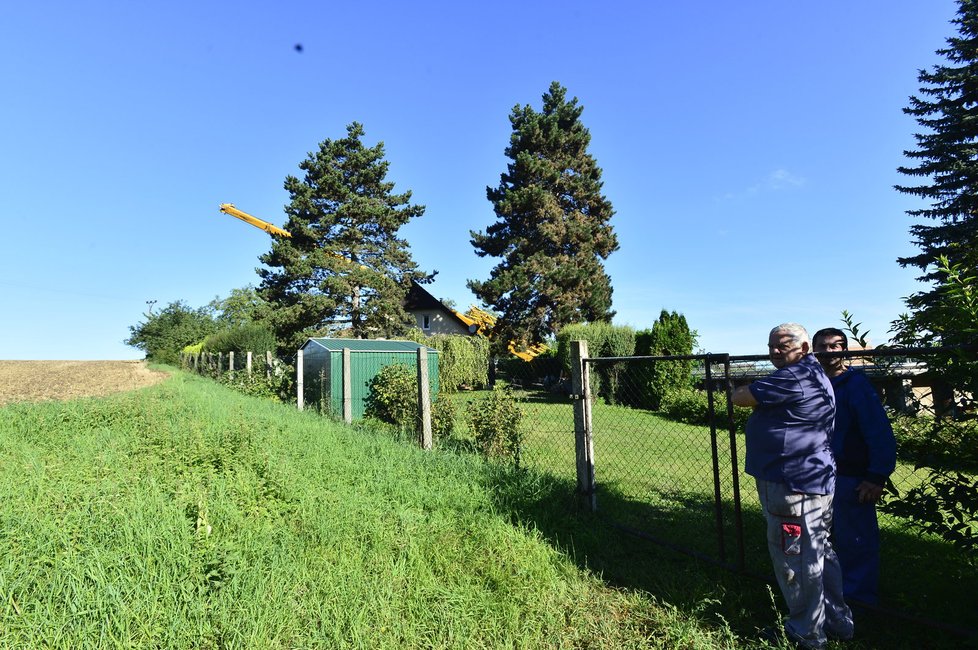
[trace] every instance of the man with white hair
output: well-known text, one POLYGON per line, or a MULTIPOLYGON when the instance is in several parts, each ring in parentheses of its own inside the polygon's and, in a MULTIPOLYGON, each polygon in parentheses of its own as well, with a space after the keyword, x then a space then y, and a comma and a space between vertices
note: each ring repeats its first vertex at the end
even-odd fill
POLYGON ((746 472, 755 478, 760 501, 767 524, 767 542, 778 583, 790 611, 784 623, 784 632, 789 639, 804 648, 824 648, 827 638, 848 639, 853 635, 852 615, 843 598, 841 570, 829 539, 831 527, 835 472, 831 443, 835 414, 834 394, 827 376, 813 354, 807 330, 795 323, 784 323, 770 330, 768 346, 770 359, 776 370, 769 375, 734 391, 733 400, 736 405, 755 407, 746 427, 746 472))

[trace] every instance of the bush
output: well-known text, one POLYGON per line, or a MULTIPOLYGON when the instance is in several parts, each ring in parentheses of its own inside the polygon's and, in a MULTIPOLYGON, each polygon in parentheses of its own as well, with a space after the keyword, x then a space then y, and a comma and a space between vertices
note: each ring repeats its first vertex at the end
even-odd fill
POLYGON ((416 374, 412 369, 402 364, 393 364, 384 367, 369 383, 369 391, 365 401, 365 415, 394 425, 403 431, 412 429, 416 421, 418 388, 416 374))
POLYGON ((203 351, 224 354, 231 352, 242 355, 249 351, 259 357, 264 355, 266 351, 275 351, 276 345, 274 333, 266 326, 256 323, 247 323, 210 335, 204 340, 203 351))
MULTIPOLYGON (((668 390, 661 399, 659 411, 668 418, 680 422, 696 425, 709 426, 709 408, 707 392, 690 388, 681 388, 668 390)), ((716 424, 719 429, 726 429, 726 416, 727 408, 726 395, 721 392, 714 392, 714 399, 715 410, 717 417, 716 424)), ((735 428, 739 431, 744 430, 748 418, 751 412, 751 408, 734 406, 734 420, 735 428)))
POLYGON ((510 388, 494 388, 486 397, 469 403, 467 410, 468 422, 475 436, 476 443, 481 452, 489 457, 512 458, 518 467, 524 432, 524 412, 510 388))
MULTIPOLYGON (((696 343, 697 333, 690 329, 684 316, 680 313, 663 310, 651 329, 639 332, 636 338, 636 356, 686 356, 692 354, 696 343)), ((647 367, 643 383, 641 406, 659 411, 662 399, 671 390, 692 387, 692 360, 683 361, 661 361, 652 363, 647 367)))
POLYGON ((435 349, 439 352, 439 389, 445 392, 456 392, 462 388, 479 389, 487 387, 488 368, 490 355, 488 339, 480 336, 450 335, 441 334, 430 336, 415 328, 409 331, 405 338, 435 349))
MULTIPOLYGON (((630 356, 634 354, 635 334, 631 328, 624 326, 615 326, 608 323, 599 322, 586 324, 574 324, 564 327, 557 335, 558 357, 565 372, 570 373, 570 343, 575 340, 586 340, 588 344, 588 354, 593 357, 604 356, 630 356)), ((621 403, 621 378, 624 371, 620 364, 609 363, 590 367, 589 378, 591 393, 603 397, 608 404, 621 403)))
MULTIPOLYGON (((417 377, 414 370, 403 364, 386 365, 371 381, 365 407, 365 416, 393 425, 402 433, 409 432, 416 432, 418 427, 418 390, 417 377)), ((456 415, 455 406, 447 399, 436 399, 431 404, 432 436, 437 439, 449 436, 453 432, 456 415)))

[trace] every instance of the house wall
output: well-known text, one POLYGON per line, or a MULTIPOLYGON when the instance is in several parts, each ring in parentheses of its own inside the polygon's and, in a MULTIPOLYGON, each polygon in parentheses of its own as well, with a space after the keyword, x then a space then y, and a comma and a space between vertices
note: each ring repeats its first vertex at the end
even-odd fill
POLYGON ((418 328, 428 335, 441 334, 454 334, 469 335, 469 331, 456 321, 448 319, 443 313, 434 310, 430 311, 418 311, 414 313, 418 328), (424 328, 424 317, 428 315, 429 323, 429 328, 424 328))

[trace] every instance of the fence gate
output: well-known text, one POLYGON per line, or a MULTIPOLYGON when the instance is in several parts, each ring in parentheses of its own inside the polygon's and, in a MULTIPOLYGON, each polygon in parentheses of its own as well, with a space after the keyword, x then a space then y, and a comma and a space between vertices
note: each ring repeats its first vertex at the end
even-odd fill
POLYGON ((574 377, 575 427, 578 433, 578 488, 590 497, 590 506, 615 526, 696 557, 744 571, 745 557, 741 492, 743 441, 736 433, 733 408, 729 398, 731 372, 730 355, 588 358, 582 349, 579 377, 574 377), (699 389, 672 390, 662 395, 656 390, 672 377, 693 377, 699 389), (667 409, 680 422, 657 413, 667 409))

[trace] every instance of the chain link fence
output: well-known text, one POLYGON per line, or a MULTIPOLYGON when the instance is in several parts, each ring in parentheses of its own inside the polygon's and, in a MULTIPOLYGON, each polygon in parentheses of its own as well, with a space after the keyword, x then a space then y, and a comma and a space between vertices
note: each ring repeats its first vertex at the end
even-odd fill
MULTIPOLYGON (((593 476, 597 511, 612 524, 680 551, 750 574, 770 576, 763 521, 753 479, 744 472, 744 426, 751 410, 728 404, 729 392, 775 370, 766 356, 701 355, 686 357, 587 358, 584 362, 590 385, 590 415, 593 439, 593 476)), ((933 349, 851 351, 845 356, 867 374, 884 404, 897 436, 898 463, 879 510, 882 544, 881 591, 886 606, 937 621, 978 631, 978 609, 973 606, 972 586, 978 583, 974 554, 963 553, 944 535, 929 533, 914 525, 907 512, 928 507, 917 498, 928 490, 938 470, 978 482, 978 432, 972 395, 954 391, 942 372, 946 359, 933 349)), ((520 398, 525 420, 520 459, 522 465, 563 477, 575 477, 574 401, 582 396, 573 395, 565 371, 548 364, 514 363, 500 368, 498 378, 520 398)), ((963 506, 958 525, 978 535, 978 521, 963 506)))

